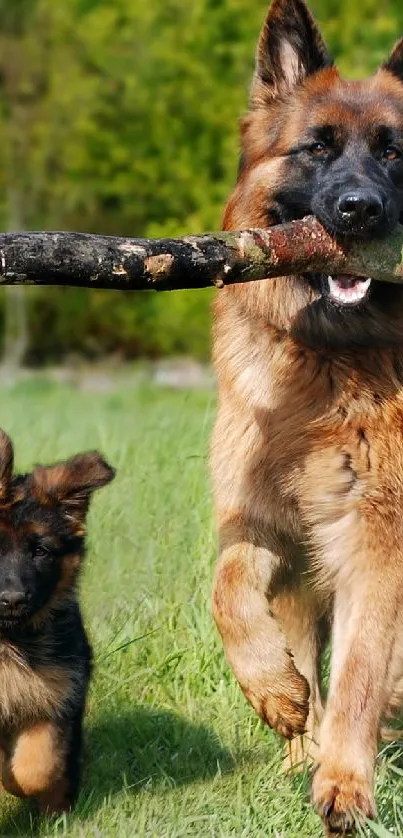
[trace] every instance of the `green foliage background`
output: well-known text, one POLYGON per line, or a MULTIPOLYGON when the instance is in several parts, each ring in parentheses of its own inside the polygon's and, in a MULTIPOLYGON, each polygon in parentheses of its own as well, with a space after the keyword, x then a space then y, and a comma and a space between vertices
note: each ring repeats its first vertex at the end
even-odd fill
MULTIPOLYGON (((0 226, 4 229, 72 229, 118 235, 147 236, 179 234, 219 228, 224 201, 234 181, 238 150, 237 121, 246 104, 256 39, 266 11, 265 0, 61 0, 0 0, 0 226)), ((55 289, 28 289, 30 335, 29 362, 51 361, 72 350, 92 356, 119 350, 127 357, 187 352, 204 358, 208 353, 210 292, 181 292, 161 296, 55 289)), ((352 78, 373 71, 403 31, 403 0, 311 0, 311 7, 342 70, 352 78)))

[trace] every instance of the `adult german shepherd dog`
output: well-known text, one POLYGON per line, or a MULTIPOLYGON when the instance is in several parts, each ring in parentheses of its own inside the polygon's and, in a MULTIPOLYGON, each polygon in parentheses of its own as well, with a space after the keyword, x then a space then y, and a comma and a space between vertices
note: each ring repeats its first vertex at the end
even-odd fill
MULTIPOLYGON (((213 610, 229 662, 248 700, 268 725, 291 741, 291 756, 294 764, 306 756, 315 760, 312 797, 329 833, 350 831, 357 817, 375 815, 373 784, 378 734, 383 720, 401 706, 403 695, 403 288, 366 277, 305 275, 230 286, 219 293, 215 309, 215 364, 219 386, 219 406, 212 446, 212 468, 221 551, 214 584, 213 610), (330 632, 332 648, 331 671, 326 708, 321 697, 320 657, 330 632)), ((260 36, 249 111, 241 124, 242 151, 237 183, 226 208, 224 228, 263 227, 313 214, 338 238, 362 240, 386 235, 403 219, 403 38, 373 78, 349 83, 340 78, 303 0, 273 0, 260 36)))

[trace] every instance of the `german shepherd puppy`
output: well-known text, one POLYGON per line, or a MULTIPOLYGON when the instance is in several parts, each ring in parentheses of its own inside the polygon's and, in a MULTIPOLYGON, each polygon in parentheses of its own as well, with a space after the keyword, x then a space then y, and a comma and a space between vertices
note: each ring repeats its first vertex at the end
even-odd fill
MULTIPOLYGON (((309 274, 231 286, 219 292, 215 308, 214 353, 219 389, 219 405, 212 445, 212 470, 221 549, 213 592, 213 611, 229 662, 249 702, 267 723, 291 742, 292 762, 309 755, 316 762, 312 799, 329 832, 351 830, 356 816, 374 816, 373 780, 380 720, 401 705, 403 687, 403 287, 360 277, 309 274), (331 677, 325 710, 319 676, 321 654, 330 631, 332 646, 331 677)), ((336 236, 345 240, 381 237, 394 229, 403 214, 403 38, 373 78, 347 83, 339 75, 303 0, 273 0, 260 36, 248 115, 241 121, 241 157, 237 183, 226 208, 225 229, 259 228, 313 214, 336 236)))
POLYGON ((13 476, 13 448, 6 434, 0 430, 0 757, 2 785, 15 796, 35 796, 42 811, 58 812, 70 808, 78 792, 82 746, 82 719, 91 666, 91 650, 83 625, 77 598, 76 583, 84 552, 85 520, 91 493, 114 479, 114 471, 97 452, 84 453, 50 467, 36 467, 32 473, 13 476))

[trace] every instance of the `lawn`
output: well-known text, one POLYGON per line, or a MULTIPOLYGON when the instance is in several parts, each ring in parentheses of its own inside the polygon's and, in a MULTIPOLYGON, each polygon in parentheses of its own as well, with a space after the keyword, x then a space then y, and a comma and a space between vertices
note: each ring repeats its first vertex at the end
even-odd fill
MULTIPOLYGON (((51 461, 88 448, 98 447, 119 470, 115 482, 95 496, 89 520, 88 554, 82 581, 82 601, 97 660, 86 720, 86 758, 82 789, 75 812, 67 817, 37 820, 30 805, 7 796, 1 800, 0 836, 50 836, 184 838, 190 836, 253 838, 314 838, 323 834, 309 803, 309 786, 306 776, 288 777, 281 774, 282 744, 257 718, 246 704, 227 667, 210 613, 210 595, 215 546, 206 460, 209 434, 214 410, 214 394, 206 392, 171 392, 145 386, 108 393, 83 392, 37 380, 0 392, 0 423, 14 439, 18 469, 30 468, 33 463, 51 461)), ((399 750, 391 744, 379 755, 377 796, 382 823, 399 835, 399 809, 403 796, 403 773, 399 750)), ((371 834, 382 836, 392 834, 377 827, 371 834)))

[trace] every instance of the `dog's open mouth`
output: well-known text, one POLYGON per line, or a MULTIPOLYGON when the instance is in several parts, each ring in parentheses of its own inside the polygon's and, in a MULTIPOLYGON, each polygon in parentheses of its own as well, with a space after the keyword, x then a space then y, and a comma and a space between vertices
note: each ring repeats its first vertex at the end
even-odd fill
POLYGON ((370 277, 360 277, 349 275, 340 275, 330 276, 325 277, 327 295, 334 304, 341 306, 347 306, 351 307, 360 305, 364 302, 368 295, 372 280, 370 277))
POLYGON ((0 616, 0 627, 6 627, 4 626, 16 628, 20 625, 23 625, 26 619, 27 615, 17 614, 19 615, 10 614, 0 616))

